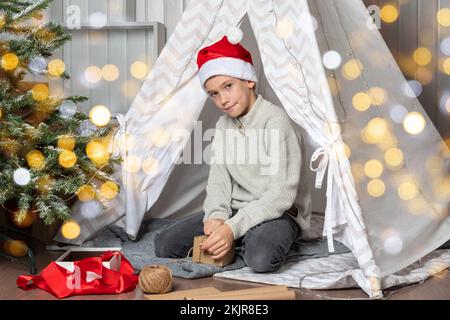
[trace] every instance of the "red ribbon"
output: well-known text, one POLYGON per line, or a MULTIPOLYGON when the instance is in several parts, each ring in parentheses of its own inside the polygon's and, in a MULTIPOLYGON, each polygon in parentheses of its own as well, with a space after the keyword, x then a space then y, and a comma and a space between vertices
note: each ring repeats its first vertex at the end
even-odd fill
POLYGON ((109 251, 99 257, 87 258, 74 262, 74 271, 72 272, 60 266, 56 262, 51 262, 38 276, 28 275, 22 275, 18 277, 16 282, 18 286, 25 290, 36 288, 36 287, 46 291, 58 298, 64 298, 76 295, 107 294, 115 294, 122 293, 134 290, 138 281, 138 275, 134 274, 134 270, 131 264, 122 253, 109 251), (115 256, 119 259, 120 263, 119 271, 112 270, 103 266, 102 262, 111 260, 115 256))

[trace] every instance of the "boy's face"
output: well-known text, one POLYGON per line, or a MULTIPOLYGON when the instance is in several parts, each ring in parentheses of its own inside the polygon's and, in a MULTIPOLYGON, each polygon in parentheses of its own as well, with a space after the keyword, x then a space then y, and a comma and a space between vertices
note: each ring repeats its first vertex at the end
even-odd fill
POLYGON ((207 92, 210 98, 213 100, 217 107, 229 115, 234 118, 238 117, 247 112, 250 106, 251 99, 254 94, 252 89, 255 85, 255 82, 240 79, 228 76, 220 76, 222 75, 212 77, 206 81, 205 86, 207 92))

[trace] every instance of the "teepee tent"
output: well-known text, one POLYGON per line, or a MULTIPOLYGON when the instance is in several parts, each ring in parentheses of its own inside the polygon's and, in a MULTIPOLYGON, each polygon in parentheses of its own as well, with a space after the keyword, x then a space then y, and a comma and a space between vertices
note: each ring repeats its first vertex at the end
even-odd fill
POLYGON ((60 232, 55 240, 80 244, 101 227, 114 222, 122 226, 131 237, 135 237, 143 220, 148 217, 178 217, 200 210, 209 167, 202 160, 203 145, 199 152, 190 143, 196 132, 194 125, 196 120, 202 120, 203 129, 213 128, 218 115, 200 86, 197 74, 196 56, 199 50, 240 27, 244 34, 243 45, 251 51, 260 74, 257 89, 265 98, 284 108, 293 121, 303 130, 314 147, 310 165, 315 174, 315 187, 327 191, 323 235, 328 238, 329 251, 333 252, 333 239, 341 242, 351 250, 359 265, 350 275, 371 296, 381 295, 383 277, 402 270, 439 247, 450 238, 449 195, 435 186, 448 178, 450 169, 449 150, 416 98, 411 90, 361 0, 250 0, 242 1, 220 0, 192 0, 126 115, 118 115, 120 126, 115 136, 112 150, 121 154, 126 161, 115 173, 123 188, 119 197, 108 204, 108 209, 96 219, 88 219, 77 213, 78 203, 74 206, 74 216, 82 230, 80 237, 72 241, 63 238, 60 232), (441 170, 428 171, 425 164, 431 159, 441 159, 441 170), (178 164, 181 155, 191 152, 193 164, 178 164), (177 134, 179 128, 192 134, 177 134))

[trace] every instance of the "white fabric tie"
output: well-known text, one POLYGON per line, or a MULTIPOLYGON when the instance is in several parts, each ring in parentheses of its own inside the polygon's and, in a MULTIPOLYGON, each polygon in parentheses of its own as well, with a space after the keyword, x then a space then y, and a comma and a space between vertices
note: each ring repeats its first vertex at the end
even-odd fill
MULTIPOLYGON (((117 130, 114 134, 110 146, 110 152, 113 157, 121 156, 122 161, 126 161, 127 152, 126 129, 127 129, 126 124, 125 116, 117 112, 116 117, 119 124, 119 128, 117 130)), ((125 169, 125 165, 122 164, 121 168, 122 182, 121 186, 125 186, 126 184, 127 171, 125 169)))
POLYGON ((336 142, 340 141, 340 137, 335 137, 329 144, 323 147, 318 147, 312 155, 310 163, 310 169, 316 173, 315 188, 317 189, 321 189, 323 183, 323 179, 329 162, 329 155, 333 147, 336 142), (313 168, 313 163, 318 160, 320 156, 324 156, 323 157, 319 164, 317 168, 313 168))
POLYGON ((346 222, 346 218, 342 216, 343 208, 343 202, 338 192, 335 192, 334 187, 335 182, 333 178, 339 176, 338 148, 335 144, 342 143, 341 137, 335 137, 330 143, 323 147, 318 148, 311 157, 310 168, 313 172, 316 172, 316 178, 315 185, 316 189, 322 189, 323 179, 328 166, 327 186, 327 190, 326 194, 327 198, 327 203, 325 212, 324 233, 327 237, 328 248, 329 252, 334 252, 333 227, 346 222), (321 155, 322 158, 316 169, 313 167, 313 163, 318 160, 321 155), (334 207, 335 203, 339 205, 339 208, 334 207))
POLYGON ((116 157, 119 155, 123 156, 124 154, 124 150, 126 150, 126 136, 125 138, 126 132, 126 123, 125 118, 123 114, 117 113, 116 116, 117 120, 119 124, 119 127, 115 133, 114 133, 111 145, 110 151, 113 156, 116 157))

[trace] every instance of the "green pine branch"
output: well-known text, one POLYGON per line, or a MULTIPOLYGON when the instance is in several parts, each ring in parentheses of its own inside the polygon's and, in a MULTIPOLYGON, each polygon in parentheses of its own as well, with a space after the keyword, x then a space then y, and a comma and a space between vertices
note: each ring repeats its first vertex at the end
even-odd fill
MULTIPOLYGON (((43 101, 34 101, 31 90, 25 92, 18 86, 30 70, 28 65, 31 59, 38 56, 46 58, 51 57, 53 52, 71 39, 71 34, 61 26, 52 22, 38 27, 26 23, 28 19, 36 15, 50 4, 51 0, 32 1, 16 0, 0 0, 0 13, 6 17, 6 24, 0 31, 0 56, 6 52, 13 52, 19 59, 19 66, 13 70, 0 70, 0 106, 2 113, 0 120, 0 186, 0 204, 4 205, 10 200, 16 201, 21 214, 25 214, 32 207, 37 209, 39 216, 47 225, 57 220, 67 221, 70 217, 69 199, 73 199, 82 185, 98 182, 112 181, 113 166, 122 162, 121 157, 111 157, 107 163, 101 167, 97 167, 86 155, 86 145, 93 140, 106 137, 112 130, 111 125, 98 128, 88 136, 79 136, 79 125, 90 117, 84 112, 78 112, 70 118, 63 118, 59 112, 60 105, 66 100, 78 104, 87 101, 87 96, 74 96, 63 98, 49 97, 43 101), (59 156, 62 150, 57 147, 58 141, 62 135, 71 135, 75 140, 74 152, 77 158, 76 164, 70 168, 63 168, 59 162, 59 156), (34 169, 29 167, 26 156, 31 150, 39 150, 45 158, 42 168, 34 169), (14 172, 19 168, 28 169, 32 180, 24 186, 18 185, 14 180, 14 172), (38 110, 42 113, 44 109, 49 114, 38 120, 29 116, 35 114, 38 110), (47 186, 41 186, 45 178, 52 183, 47 186)), ((66 71, 59 77, 69 79, 70 75, 66 71)), ((104 209, 104 204, 100 202, 104 209)))
POLYGON ((34 4, 33 3, 33 2, 28 1, 12 0, 2 0, 2 2, 0 2, 0 10, 4 11, 5 13, 9 13, 12 17, 12 14, 18 14, 23 11, 27 8, 34 4))
POLYGON ((19 12, 15 12, 15 13, 12 17, 12 19, 16 22, 20 22, 28 19, 32 17, 32 15, 47 8, 52 0, 42 0, 35 2, 24 1, 16 0, 11 0, 12 4, 18 5, 23 8, 23 10, 19 12))

